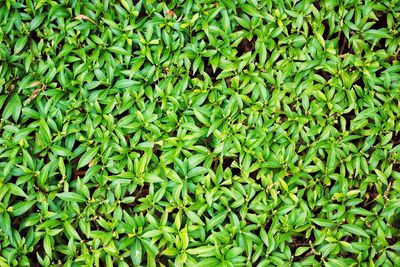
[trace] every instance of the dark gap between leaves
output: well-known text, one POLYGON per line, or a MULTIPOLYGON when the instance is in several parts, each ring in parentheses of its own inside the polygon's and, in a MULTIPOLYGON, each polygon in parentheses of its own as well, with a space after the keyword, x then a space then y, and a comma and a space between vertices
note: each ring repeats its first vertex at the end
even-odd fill
POLYGON ((315 71, 315 74, 317 74, 324 78, 327 82, 328 81, 331 79, 332 75, 328 72, 327 72, 322 69, 318 69, 320 70, 315 71))
POLYGON ((284 114, 280 114, 278 115, 280 119, 281 124, 287 121, 288 119, 287 115, 283 113, 284 114))
POLYGON ((387 46, 385 45, 386 41, 386 38, 380 38, 378 42, 376 44, 374 50, 378 50, 375 48, 383 49, 387 46))
POLYGON ((393 171, 400 172, 400 161, 392 163, 394 165, 392 167, 393 171))
POLYGON ((354 50, 353 49, 349 47, 349 43, 348 40, 343 32, 339 32, 337 38, 339 38, 338 43, 339 53, 340 55, 349 54, 354 54, 354 50))
MULTIPOLYGON (((392 143, 393 147, 394 147, 400 144, 400 131, 396 133, 394 131, 394 134, 390 142, 392 143)), ((400 171, 400 161, 393 161, 393 170, 396 171, 400 171)))
POLYGON ((14 77, 10 79, 10 81, 7 86, 7 91, 9 94, 13 94, 11 93, 15 92, 16 86, 17 88, 17 83, 19 79, 19 77, 14 77))
POLYGON ((382 72, 386 69, 382 68, 380 68, 376 71, 375 72, 375 76, 380 78, 382 74, 382 72))
POLYGON ((389 64, 393 64, 395 60, 400 61, 400 55, 398 52, 398 54, 390 56, 387 60, 387 61, 389 64))
MULTIPOLYGON (((356 259, 357 254, 351 253, 347 251, 344 251, 340 253, 339 252, 338 256, 341 257, 348 259, 356 259)), ((349 243, 351 243, 350 241, 349 243)))
POLYGON ((153 150, 153 154, 158 158, 160 158, 162 154, 161 148, 160 145, 156 144, 155 146, 154 144, 153 150))
POLYGON ((363 208, 367 210, 371 210, 375 201, 375 198, 379 195, 377 191, 375 186, 371 186, 366 192, 364 201, 363 208))
POLYGON ((322 21, 323 27, 324 25, 324 29, 323 36, 322 34, 324 40, 328 40, 330 36, 329 37, 330 29, 329 24, 327 19, 326 19, 322 21))
POLYGON ((34 30, 35 31, 31 31, 29 35, 30 35, 30 40, 32 40, 37 43, 39 43, 41 39, 39 38, 36 31, 34 30))
POLYGON ((38 243, 36 243, 32 251, 32 252, 26 254, 27 258, 28 258, 31 265, 32 266, 37 266, 37 267, 41 266, 39 263, 37 256, 38 253, 42 258, 46 255, 45 252, 43 242, 41 239, 38 243))
POLYGON ((356 116, 354 110, 349 111, 351 112, 342 115, 346 122, 345 129, 346 131, 350 131, 350 126, 351 122, 356 116))
POLYGON ((219 68, 216 68, 215 73, 210 63, 209 62, 209 58, 205 58, 203 59, 204 63, 204 72, 208 74, 213 82, 215 82, 218 75, 223 71, 219 68))
POLYGON ((139 13, 137 17, 137 20, 144 18, 148 16, 146 9, 144 6, 142 6, 139 13))
POLYGON ((234 175, 239 176, 240 176, 241 172, 240 168, 231 168, 232 176, 236 176, 234 175))
POLYGON ((254 171, 250 173, 249 172, 249 177, 255 180, 257 179, 257 176, 259 172, 259 169, 258 169, 254 171))
POLYGON ((156 257, 156 261, 157 261, 165 266, 169 266, 168 259, 169 258, 165 255, 162 255, 160 252, 156 257))
MULTIPOLYGON (((294 236, 292 237, 292 241, 293 242, 289 243, 289 248, 291 249, 292 255, 295 255, 295 252, 298 247, 305 246, 309 246, 309 242, 314 243, 315 241, 315 237, 312 235, 311 234, 309 238, 305 238, 303 233, 303 235, 301 236, 294 236)), ((312 255, 313 255, 313 253, 311 249, 306 253, 302 253, 304 254, 298 256, 294 256, 293 261, 294 262, 300 262, 306 258, 312 255)))
POLYGON ((232 164, 235 160, 235 158, 229 157, 223 157, 223 162, 222 162, 224 170, 225 169, 232 166, 232 164))
POLYGON ((369 29, 374 29, 378 30, 384 28, 388 28, 386 12, 382 11, 379 11, 375 13, 375 14, 378 19, 378 21, 369 29))
POLYGON ((90 197, 91 196, 93 196, 95 192, 99 187, 99 185, 91 184, 93 185, 86 184, 88 187, 90 197))
MULTIPOLYGON (((400 241, 400 239, 398 235, 396 235, 398 236, 394 235, 390 238, 387 238, 387 242, 389 243, 389 246, 393 246, 394 245, 398 242, 400 241)), ((397 227, 395 226, 398 230, 400 225, 398 226, 397 227)))
POLYGON ((237 48, 238 53, 237 54, 238 58, 239 57, 250 51, 254 51, 255 44, 255 40, 251 39, 250 42, 247 38, 243 38, 239 44, 237 48))
POLYGON ((286 25, 286 29, 287 29, 289 36, 292 32, 292 24, 290 23, 286 25))

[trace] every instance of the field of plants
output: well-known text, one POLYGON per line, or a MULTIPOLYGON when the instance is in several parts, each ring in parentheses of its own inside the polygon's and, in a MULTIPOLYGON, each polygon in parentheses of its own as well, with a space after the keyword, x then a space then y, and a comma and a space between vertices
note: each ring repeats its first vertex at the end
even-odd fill
POLYGON ((316 266, 341 267, 364 266, 400 266, 400 0, 365 1, 361 0, 137 0, 20 0, 1 0, 0 5, 0 266, 119 266, 203 266, 207 267, 254 266, 316 266))

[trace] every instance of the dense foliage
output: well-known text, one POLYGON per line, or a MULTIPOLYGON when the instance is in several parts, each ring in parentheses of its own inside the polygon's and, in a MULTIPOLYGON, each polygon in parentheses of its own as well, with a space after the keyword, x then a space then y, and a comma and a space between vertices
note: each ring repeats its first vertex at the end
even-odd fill
POLYGON ((400 266, 400 43, 400 2, 396 0, 373 1, 339 0, 316 1, 306 0, 267 1, 255 0, 172 0, 168 1, 98 0, 24 1, 2 0, 0 6, 0 266, 383 266, 400 266))

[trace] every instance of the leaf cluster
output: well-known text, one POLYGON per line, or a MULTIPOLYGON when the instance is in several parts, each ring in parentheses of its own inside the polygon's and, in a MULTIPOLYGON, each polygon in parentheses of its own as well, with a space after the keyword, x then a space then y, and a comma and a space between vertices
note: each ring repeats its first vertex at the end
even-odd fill
POLYGON ((359 266, 400 266, 400 33, 400 2, 396 0, 373 1, 303 0, 266 1, 254 0, 173 0, 167 1, 145 0, 94 0, 26 1, 4 0, 0 5, 0 266, 359 266))

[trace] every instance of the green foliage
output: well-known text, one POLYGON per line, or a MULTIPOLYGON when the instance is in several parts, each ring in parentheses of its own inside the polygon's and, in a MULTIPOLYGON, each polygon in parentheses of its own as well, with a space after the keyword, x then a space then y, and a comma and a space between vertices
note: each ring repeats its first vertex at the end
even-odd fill
POLYGON ((268 1, 252 0, 176 0, 166 1, 144 0, 97 0, 25 1, 4 0, 0 4, 0 266, 363 266, 400 266, 400 33, 400 2, 396 0, 375 1, 301 0, 268 1))

